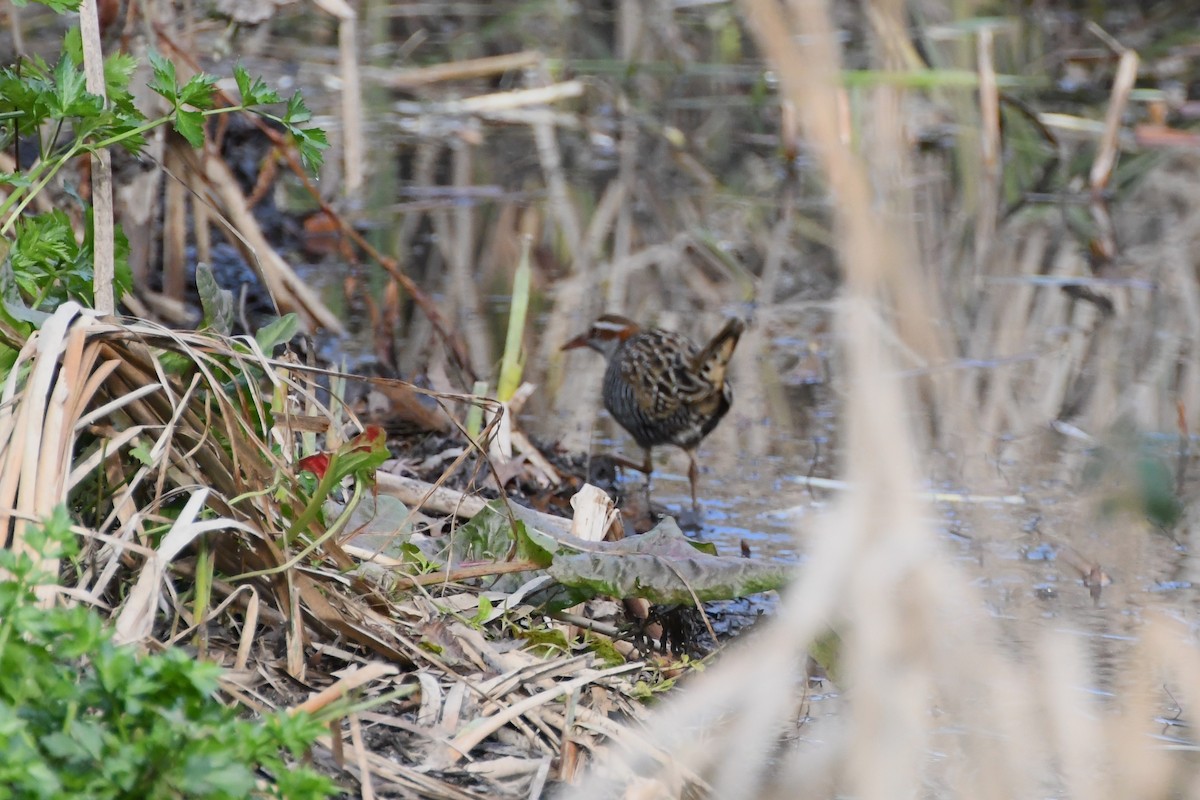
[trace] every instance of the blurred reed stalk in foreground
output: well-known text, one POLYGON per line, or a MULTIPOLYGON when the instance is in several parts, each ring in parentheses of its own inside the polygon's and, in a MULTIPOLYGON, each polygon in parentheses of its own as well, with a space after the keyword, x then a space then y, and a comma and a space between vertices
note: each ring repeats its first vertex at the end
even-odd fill
MULTIPOLYGON (((1097 683, 1080 640, 1059 632, 1028 634, 1034 645, 1018 660, 963 569, 942 550, 917 491, 940 431, 963 430, 969 403, 952 395, 953 383, 935 376, 952 355, 931 322, 945 317, 930 298, 941 298, 914 254, 914 219, 908 201, 907 143, 902 139, 904 87, 881 85, 855 96, 866 106, 848 115, 836 37, 827 3, 746 0, 741 4, 766 59, 779 75, 782 99, 798 110, 804 139, 830 190, 844 281, 838 321, 846 380, 844 475, 852 486, 813 528, 797 532, 809 557, 775 618, 729 652, 647 719, 644 748, 606 753, 569 797, 853 797, 865 799, 921 796, 1018 797, 1154 797, 1184 785, 1169 753, 1151 737, 1157 695, 1155 669, 1164 668, 1194 694, 1200 660, 1172 624, 1150 616, 1128 674, 1119 676, 1114 699, 1082 690, 1097 683), (831 627, 841 636, 842 704, 836 716, 803 721, 806 652, 831 627), (931 367, 908 393, 897 368, 897 352, 931 367), (912 425, 914 418, 936 420, 927 431, 912 425)), ((889 41, 907 37, 904 3, 875 2, 870 15, 881 69, 891 69, 889 41)))

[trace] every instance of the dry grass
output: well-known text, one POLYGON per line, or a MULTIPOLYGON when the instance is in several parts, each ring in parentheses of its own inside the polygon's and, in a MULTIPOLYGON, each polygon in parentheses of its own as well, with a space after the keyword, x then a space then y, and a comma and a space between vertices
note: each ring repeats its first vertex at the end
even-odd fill
MULTIPOLYGON (((64 503, 83 515, 85 552, 67 582, 40 588, 45 602, 87 603, 111 615, 117 640, 151 649, 183 643, 231 669, 223 682, 226 694, 249 709, 284 707, 314 711, 356 697, 325 743, 341 780, 428 797, 481 797, 463 786, 488 787, 483 796, 501 796, 550 774, 549 753, 633 735, 606 719, 611 712, 637 713, 625 695, 639 662, 603 668, 594 655, 515 648, 490 639, 469 622, 487 605, 515 625, 538 612, 517 593, 465 590, 461 581, 505 572, 505 563, 405 578, 411 565, 346 542, 348 532, 335 523, 302 525, 307 499, 294 478, 304 439, 321 426, 328 448, 343 440, 344 419, 320 404, 310 369, 266 357, 251 339, 172 331, 149 323, 102 319, 72 303, 63 306, 28 340, 3 390, 0 418, 0 521, 10 532, 8 547, 23 549, 25 529, 64 503), (402 760, 382 757, 379 730, 397 731, 387 741, 404 743, 402 760), (480 744, 499 735, 507 743, 499 754, 480 744), (372 723, 372 740, 363 741, 362 720, 372 723)), ((441 517, 479 513, 481 502, 470 497, 439 499, 437 486, 380 475, 378 494, 397 493, 417 512, 441 517)), ((498 432, 495 419, 480 440, 488 443, 498 432)), ((439 396, 441 402, 471 401, 465 396, 439 396)))

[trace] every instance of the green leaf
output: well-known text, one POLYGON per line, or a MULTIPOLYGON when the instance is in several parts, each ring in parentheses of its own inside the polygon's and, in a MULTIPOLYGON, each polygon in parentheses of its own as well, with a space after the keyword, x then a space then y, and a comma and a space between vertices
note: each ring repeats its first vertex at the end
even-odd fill
POLYGON ((186 110, 181 108, 177 110, 174 125, 175 130, 183 136, 194 148, 201 148, 204 143, 203 114, 199 111, 186 110))
MULTIPOLYGON (((0 795, 26 797, 191 797, 220 798, 268 796, 313 799, 328 796, 334 788, 331 782, 302 765, 284 763, 282 751, 298 756, 321 734, 322 726, 306 715, 300 720, 283 720, 278 713, 261 722, 239 719, 215 698, 220 668, 176 648, 150 654, 114 645, 94 612, 87 608, 39 608, 31 586, 55 579, 34 569, 32 556, 0 549, 0 562, 11 579, 0 584, 0 740, 0 795)), ((27 529, 26 543, 43 557, 56 557, 73 538, 65 510, 61 506, 43 527, 27 529)))
POLYGON ((150 89, 164 97, 174 106, 178 104, 178 89, 175 66, 171 61, 152 51, 149 56, 153 74, 152 79, 148 85, 150 89))
POLYGON ((602 661, 605 667, 614 667, 626 663, 626 658, 617 649, 613 640, 606 637, 595 635, 585 631, 584 638, 589 650, 598 655, 602 661))
POLYGON ((816 638, 809 647, 809 655, 825 672, 830 681, 837 685, 841 685, 842 678, 841 671, 841 664, 842 642, 839 635, 834 630, 828 630, 823 634, 816 638))
POLYGON ((38 311, 51 311, 65 300, 74 298, 89 305, 92 301, 92 262, 89 251, 77 244, 69 218, 62 210, 54 211, 21 220, 16 225, 16 238, 10 254, 15 280, 23 295, 33 300, 28 305, 38 311))
POLYGON ((366 479, 372 478, 375 471, 385 461, 390 457, 390 453, 384 444, 379 447, 368 451, 338 452, 330 463, 329 470, 339 482, 346 477, 353 475, 366 479))
POLYGON ((489 598, 481 594, 478 598, 478 604, 477 613, 472 617, 471 622, 477 626, 481 626, 490 620, 493 610, 493 604, 489 598))
POLYGON ((42 69, 46 66, 40 59, 34 58, 21 62, 20 69, 13 67, 0 70, 0 112, 16 116, 18 133, 23 136, 38 136, 42 125, 50 116, 50 106, 54 99, 53 79, 42 69))
POLYGON ((288 313, 276 319, 267 325, 259 329, 255 334, 255 340, 264 353, 270 355, 278 345, 289 342, 299 331, 300 324, 298 316, 294 313, 288 313))
POLYGON ((200 262, 196 269, 196 283, 203 311, 203 320, 202 327, 224 335, 229 335, 232 331, 234 316, 233 293, 219 286, 208 263, 200 262))
POLYGON ((317 128, 303 129, 288 127, 298 148, 302 162, 307 170, 314 172, 318 170, 323 163, 324 157, 322 152, 329 147, 325 132, 317 128))
POLYGON ((1180 518, 1184 509, 1175 491, 1175 481, 1170 469, 1162 460, 1151 456, 1145 456, 1138 461, 1136 469, 1143 513, 1154 524, 1162 528, 1171 528, 1180 518))
POLYGON ((283 121, 287 126, 293 126, 310 121, 312 118, 312 113, 306 104, 301 94, 297 92, 290 97, 287 102, 287 107, 283 121))
MULTIPOLYGON (((522 510, 519 506, 511 507, 517 523, 513 525, 502 500, 492 500, 451 538, 448 561, 453 564, 472 562, 500 562, 512 552, 518 560, 528 560, 545 567, 551 563, 558 543, 555 538, 534 529, 520 517, 522 510)), ((503 592, 510 592, 543 573, 539 571, 506 574, 489 580, 489 588, 503 592)), ((555 608, 565 608, 574 604, 561 588, 553 586, 528 598, 530 602, 545 604, 555 608)))
POLYGON ((234 75, 236 84, 244 106, 249 104, 247 98, 251 96, 252 79, 248 71, 238 62, 234 67, 234 75))
POLYGON ((328 148, 328 142, 324 131, 318 128, 301 129, 300 124, 311 121, 312 115, 300 94, 296 93, 287 102, 287 109, 281 121, 289 131, 299 151, 305 167, 311 171, 319 169, 323 162, 322 151, 328 148))
POLYGON ((505 512, 502 502, 497 500, 491 502, 456 532, 452 559, 454 563, 499 561, 514 550, 514 544, 524 533, 524 524, 517 519, 515 531, 512 522, 505 512))
POLYGON ((106 57, 104 66, 106 89, 110 96, 114 91, 127 89, 139 63, 137 57, 121 52, 117 52, 106 57))
POLYGON ((80 26, 73 26, 65 35, 62 47, 62 55, 68 57, 77 66, 83 65, 82 35, 80 26))
MULTIPOLYGON (((55 12, 61 14, 78 10, 80 4, 80 0, 35 0, 36 2, 49 8, 55 12)), ((28 5, 29 0, 12 0, 13 4, 19 7, 23 7, 28 5)))
POLYGON ((97 113, 103 109, 100 99, 86 91, 86 79, 82 69, 78 68, 67 58, 61 58, 55 71, 55 89, 51 109, 53 118, 63 118, 74 115, 97 113))
POLYGON ((0 173, 0 185, 6 185, 15 188, 28 188, 32 186, 33 182, 23 174, 19 173, 0 173))
MULTIPOLYGON (((388 556, 403 559, 412 555, 407 548, 413 529, 413 520, 408 507, 399 499, 387 494, 366 493, 351 511, 345 526, 343 543, 350 541, 359 547, 377 550, 388 556)), ((345 511, 345 505, 332 499, 327 499, 324 504, 325 519, 330 520, 337 518, 345 511)))
POLYGON ((129 449, 129 454, 146 466, 151 466, 153 463, 153 459, 150 446, 147 443, 143 442, 129 449))
POLYGON ((197 753, 192 755, 185 756, 178 785, 180 790, 189 794, 202 797, 212 796, 251 797, 256 784, 255 774, 245 765, 234 763, 228 754, 197 753))
POLYGON ((502 357, 497 386, 497 398, 502 402, 506 402, 512 398, 520 384, 523 370, 523 360, 522 345, 526 318, 528 309, 531 283, 530 250, 530 239, 523 238, 518 264, 514 276, 505 348, 502 357))
POLYGON ((252 77, 240 63, 234 67, 234 74, 238 87, 242 105, 249 107, 274 104, 281 102, 281 98, 276 91, 268 87, 261 78, 252 77))
POLYGON ((192 76, 179 92, 179 103, 190 105, 198 109, 207 109, 213 107, 216 78, 202 72, 192 76))
MULTIPOLYGON (((549 654, 560 653, 569 653, 571 649, 571 644, 562 630, 550 628, 532 628, 534 629, 519 632, 517 636, 528 644, 531 649, 549 654)), ((623 660, 616 662, 623 664, 623 660)))

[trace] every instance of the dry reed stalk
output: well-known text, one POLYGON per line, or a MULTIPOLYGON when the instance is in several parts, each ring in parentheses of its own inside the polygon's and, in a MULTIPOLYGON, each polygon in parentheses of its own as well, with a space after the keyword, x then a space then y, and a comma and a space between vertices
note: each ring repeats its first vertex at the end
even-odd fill
MULTIPOLYGON (((113 285, 115 271, 113 192, 111 154, 106 148, 91 153, 93 227, 94 305, 101 314, 112 314, 116 310, 113 285)), ((106 89, 97 0, 83 0, 80 9, 80 25, 86 86, 89 93, 106 99, 106 89)))
MULTIPOLYGON (((187 287, 186 264, 186 252, 188 224, 187 217, 188 207, 187 188, 180 177, 184 174, 184 163, 177 146, 166 147, 164 170, 169 177, 166 185, 162 239, 162 280, 163 294, 172 300, 181 302, 185 299, 187 287)), ((196 219, 193 226, 200 238, 200 228, 205 220, 196 219)), ((205 203, 195 203, 191 206, 198 210, 205 203)))
POLYGON ((1119 139, 1123 129, 1122 122, 1130 96, 1138 75, 1139 58, 1136 52, 1122 48, 1105 120, 1104 130, 1089 175, 1089 182, 1092 194, 1092 202, 1088 204, 1098 231, 1093 240, 1096 254, 1106 263, 1117 256, 1117 248, 1114 225, 1103 194, 1115 169, 1119 152, 1119 139))
POLYGON ((161 599, 162 585, 168 566, 184 548, 199 536, 209 531, 236 529, 252 534, 257 533, 253 528, 233 520, 221 519, 202 521, 197 518, 204 506, 208 495, 208 489, 200 489, 189 498, 176 522, 139 573, 138 579, 124 604, 115 624, 114 640, 119 643, 140 642, 149 637, 153 630, 154 620, 161 599))
POLYGON ((360 69, 358 58, 358 16, 354 9, 344 0, 314 0, 318 6, 337 19, 339 75, 341 80, 341 121, 343 176, 343 190, 346 195, 353 196, 361 189, 364 179, 364 166, 367 160, 363 137, 362 100, 360 69))
MULTIPOLYGON (((23 537, 30 520, 46 519, 65 498, 66 483, 71 472, 69 460, 74 443, 76 419, 67 416, 67 411, 82 408, 75 395, 87 382, 83 377, 96 361, 95 349, 84 350, 83 331, 95 321, 77 304, 69 301, 57 309, 20 351, 5 383, 0 406, 0 530, 6 531, 4 545, 18 552, 30 552, 48 574, 57 574, 57 562, 30 551, 23 537)), ((38 596, 45 603, 53 602, 54 586, 39 587, 38 596)))
POLYGON ((559 226, 563 245, 570 263, 576 261, 581 240, 581 225, 563 168, 561 152, 558 145, 555 129, 545 122, 537 121, 532 126, 536 148, 549 191, 550 205, 553 217, 559 226))
POLYGON ((337 682, 314 694, 306 701, 289 709, 292 714, 303 712, 313 713, 342 698, 352 691, 383 678, 399 674, 395 666, 374 661, 362 667, 353 669, 340 677, 337 682))
MULTIPOLYGON (((1089 183, 1093 192, 1099 192, 1108 186, 1118 157, 1120 139, 1123 129, 1122 120, 1126 111, 1130 95, 1136 81, 1140 60, 1136 52, 1122 47, 1109 39, 1110 43, 1117 48, 1119 59, 1116 75, 1114 79, 1109 103, 1105 115, 1103 131, 1089 175, 1089 183)), ((1092 24, 1092 30, 1099 32, 1098 28, 1092 24)))
POLYGON ((375 800, 375 795, 372 776, 367 759, 368 752, 363 739, 361 724, 357 715, 351 715, 349 721, 352 745, 359 771, 362 800, 375 800))
POLYGON ((521 700, 470 726, 447 743, 439 758, 434 758, 434 763, 443 769, 455 763, 472 749, 507 723, 532 710, 555 700, 562 695, 607 677, 626 673, 640 668, 640 664, 634 663, 602 670, 586 670, 584 675, 555 685, 548 689, 521 700))
POLYGON ((362 189, 367 155, 363 134, 362 107, 356 42, 357 32, 357 22, 353 18, 339 22, 339 36, 343 90, 342 132, 344 181, 343 191, 348 195, 354 195, 362 189))
POLYGON ((170 147, 176 150, 193 173, 202 176, 211 195, 219 204, 223 227, 232 244, 242 252, 247 262, 256 268, 269 294, 281 310, 297 312, 309 327, 341 334, 345 332, 342 322, 325 306, 313 289, 304 282, 268 241, 247 203, 245 196, 229 168, 221 158, 199 156, 190 148, 178 142, 171 142, 170 147))
POLYGON ((23 27, 20 14, 21 6, 13 3, 8 5, 6 9, 1 12, 7 16, 7 23, 4 27, 11 32, 12 39, 13 51, 19 53, 27 52, 24 41, 23 27))
POLYGON ((756 324, 748 328, 739 343, 739 349, 756 357, 735 359, 731 364, 734 385, 738 387, 737 403, 732 410, 741 445, 751 453, 768 453, 771 436, 766 426, 753 424, 754 420, 769 419, 785 430, 795 430, 795 422, 790 404, 781 397, 779 378, 768 355, 778 289, 784 260, 794 261, 797 257, 796 249, 790 242, 795 228, 797 187, 795 179, 789 177, 782 191, 777 217, 760 239, 766 239, 761 246, 764 256, 761 277, 754 295, 757 305, 756 324))
MULTIPOLYGON (((212 264, 212 234, 213 224, 216 220, 207 202, 192 202, 191 206, 193 223, 192 232, 196 255, 196 261, 212 264)), ((185 180, 193 197, 204 197, 206 192, 204 185, 204 178, 189 171, 185 180)))
POLYGON ((401 70, 372 70, 367 73, 372 79, 389 88, 411 90, 442 82, 480 78, 533 67, 542 63, 543 55, 538 51, 522 51, 515 53, 468 59, 425 67, 401 70))
POLYGON ((979 97, 981 124, 980 151, 982 166, 979 200, 976 216, 974 248, 976 281, 980 280, 989 260, 998 220, 998 208, 1000 201, 1002 166, 1000 160, 1001 153, 1000 104, 994 57, 994 32, 989 26, 978 30, 976 41, 979 78, 979 97))
MULTIPOLYGON (((540 361, 548 366, 544 381, 559 410, 571 415, 571 421, 565 426, 568 432, 561 441, 568 449, 585 450, 590 437, 584 437, 586 421, 594 420, 599 407, 599 398, 582 393, 559 391, 565 375, 564 371, 567 360, 559 350, 580 324, 580 317, 586 313, 599 313, 601 309, 585 308, 587 299, 595 288, 605 240, 614 235, 613 259, 627 247, 627 238, 620 233, 620 218, 628 215, 628 181, 620 176, 606 187, 587 227, 569 277, 559 280, 556 300, 542 329, 540 361)), ((617 278, 613 270, 608 269, 609 295, 617 278)), ((606 302, 606 309, 619 307, 606 302)), ((626 126, 635 130, 631 122, 626 126)))
MULTIPOLYGON (((582 96, 585 86, 579 81, 568 81, 545 86, 491 93, 458 99, 426 103, 397 102, 394 108, 402 113, 417 115, 470 115, 487 116, 493 114, 505 114, 513 112, 537 112, 545 109, 538 108, 548 104, 582 96)), ((533 117, 535 124, 542 124, 547 120, 543 117, 533 117)), ((521 117, 510 117, 517 120, 521 117)))
MULTIPOLYGON (((441 226, 451 233, 447 243, 450 266, 446 295, 453 298, 457 311, 458 326, 464 333, 473 372, 478 376, 486 376, 492 372, 491 338, 486 327, 486 315, 474 273, 476 250, 476 214, 474 204, 469 202, 458 202, 453 212, 453 227, 448 224, 441 226)), ((474 145, 465 140, 460 140, 452 147, 453 175, 454 186, 465 193, 473 183, 474 145)))

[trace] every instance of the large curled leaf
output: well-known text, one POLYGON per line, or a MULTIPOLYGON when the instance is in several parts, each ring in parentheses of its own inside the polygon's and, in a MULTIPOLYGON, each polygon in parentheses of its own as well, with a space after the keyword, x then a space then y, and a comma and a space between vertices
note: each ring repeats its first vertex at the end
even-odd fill
MULTIPOLYGON (((515 505, 511 506, 516 522, 515 528, 502 500, 493 500, 467 523, 454 532, 450 538, 449 559, 454 566, 482 562, 498 562, 510 560, 527 560, 543 565, 551 564, 552 551, 546 549, 546 545, 555 546, 553 537, 537 532, 521 519, 522 509, 515 505)), ((528 595, 525 599, 531 604, 554 609, 567 608, 580 601, 566 594, 561 586, 551 584, 546 588, 528 595)), ((497 576, 486 580, 486 588, 500 592, 511 593, 545 573, 541 569, 497 576)))
POLYGON ((703 552, 685 536, 673 519, 668 518, 646 534, 614 542, 586 543, 586 548, 573 553, 559 550, 548 573, 578 596, 642 597, 655 603, 676 604, 693 602, 693 595, 701 601, 725 600, 781 588, 791 581, 794 569, 789 565, 735 557, 713 555, 703 552))
MULTIPOLYGON (((614 542, 588 542, 565 534, 542 532, 518 518, 516 528, 496 500, 454 534, 453 563, 502 560, 516 547, 516 557, 548 565, 548 573, 559 583, 559 590, 536 598, 553 610, 565 608, 596 596, 642 597, 657 603, 693 603, 692 591, 702 601, 731 599, 786 586, 792 576, 791 566, 736 557, 717 556, 711 544, 690 541, 670 518, 645 534, 614 542)), ((510 592, 536 575, 528 572, 500 577, 490 588, 510 592)))
POLYGON ((543 565, 549 565, 552 552, 547 550, 546 543, 544 534, 536 536, 521 519, 517 519, 515 528, 502 502, 495 499, 454 534, 451 547, 451 559, 454 564, 503 560, 511 554, 516 558, 533 561, 543 565))
MULTIPOLYGON (((403 548, 412 532, 412 522, 409 510, 401 500, 386 494, 367 493, 351 511, 342 535, 356 546, 368 549, 377 549, 385 555, 400 558, 405 557, 403 548)), ((344 504, 332 499, 326 499, 324 506, 325 520, 334 520, 346 510, 344 504)))

